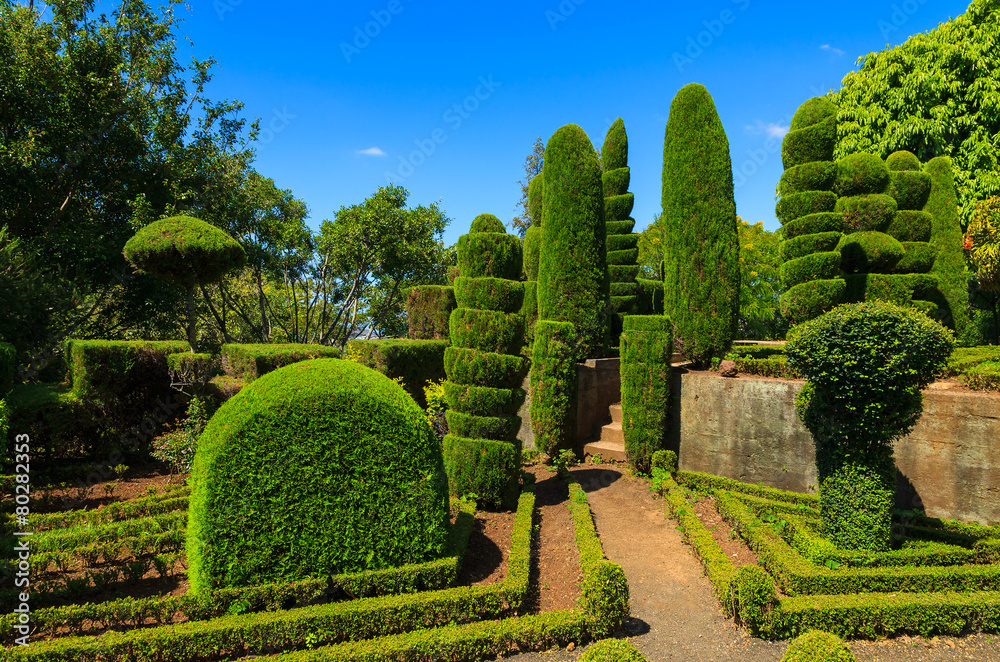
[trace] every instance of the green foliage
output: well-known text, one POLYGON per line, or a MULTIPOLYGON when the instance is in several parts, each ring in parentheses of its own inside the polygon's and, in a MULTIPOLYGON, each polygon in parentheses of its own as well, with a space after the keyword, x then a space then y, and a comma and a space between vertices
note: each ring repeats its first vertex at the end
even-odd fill
POLYGON ((0 401, 8 393, 15 383, 15 360, 16 348, 12 344, 5 342, 0 342, 0 401))
POLYGON ((638 291, 637 295, 636 314, 641 315, 662 315, 664 296, 663 281, 657 280, 649 280, 641 278, 637 279, 638 291))
POLYGON ((838 165, 831 161, 815 161, 795 166, 784 171, 779 181, 777 191, 779 196, 784 197, 797 193, 809 191, 833 191, 838 165))
POLYGON ((460 277, 455 280, 454 286, 457 305, 461 308, 471 308, 509 313, 519 312, 523 306, 524 283, 500 278, 476 278, 460 277))
POLYGON ((1000 361, 984 362, 968 369, 965 374, 963 384, 967 387, 974 390, 989 391, 1000 391, 1000 361))
POLYGON ((840 638, 833 634, 819 630, 812 630, 795 638, 791 643, 782 658, 780 662, 856 662, 856 659, 844 642, 840 638))
POLYGON ((893 220, 897 211, 897 203, 891 196, 883 194, 870 194, 839 198, 836 202, 835 210, 843 215, 843 223, 844 231, 848 233, 862 231, 884 231, 893 220))
POLYGON ((475 349, 480 351, 504 354, 519 354, 523 341, 525 322, 521 313, 505 313, 497 311, 468 308, 458 308, 452 312, 450 320, 450 334, 452 342, 455 346, 475 349))
POLYGON ((515 442, 521 423, 520 417, 514 416, 480 416, 469 414, 450 408, 446 413, 449 431, 457 437, 485 440, 515 442))
POLYGON ((972 222, 968 226, 966 234, 971 239, 970 258, 977 268, 977 279, 980 288, 987 292, 1000 292, 1000 196, 993 196, 978 203, 972 222))
POLYGON ((221 349, 223 371, 248 383, 278 368, 309 359, 320 358, 341 358, 340 348, 317 345, 299 344, 224 344, 221 349))
POLYGON ((579 337, 573 348, 573 358, 577 360, 602 356, 608 343, 609 275, 606 256, 604 196, 602 186, 600 165, 590 140, 582 129, 575 125, 565 125, 555 132, 546 147, 544 205, 545 231, 543 238, 537 288, 539 320, 572 323, 579 337))
POLYGON ((887 273, 892 272, 905 253, 905 249, 901 243, 888 234, 880 232, 856 232, 845 236, 840 241, 837 248, 841 255, 843 269, 847 273, 887 273))
POLYGON ((625 640, 617 639, 604 639, 589 646, 579 659, 579 662, 647 662, 645 658, 634 645, 625 640))
POLYGON ((837 251, 815 253, 783 263, 780 268, 781 280, 785 287, 790 289, 800 284, 810 281, 830 279, 836 277, 840 268, 841 254, 837 251))
POLYGON ((678 466, 678 462, 676 452, 669 450, 658 450, 652 454, 651 465, 653 470, 658 470, 669 473, 676 473, 678 466))
POLYGON ((1000 61, 995 44, 1000 32, 996 8, 992 1, 976 0, 970 4, 967 12, 928 31, 915 34, 899 45, 863 57, 859 70, 848 73, 834 97, 840 109, 837 154, 844 155, 864 151, 884 156, 899 150, 909 150, 924 163, 937 156, 949 156, 953 162, 959 202, 962 206, 963 226, 972 220, 975 202, 1000 191, 1000 168, 995 146, 1000 120, 994 109, 994 96, 1000 74, 1000 61))
POLYGON ((602 147, 600 160, 603 171, 607 173, 627 167, 628 159, 628 140, 623 119, 618 117, 612 124, 607 133, 602 147))
POLYGON ((836 179, 835 190, 839 196, 853 196, 885 192, 891 178, 888 169, 884 161, 877 156, 865 153, 855 153, 840 159, 836 163, 836 179))
POLYGON ((446 394, 445 380, 429 381, 423 386, 424 399, 427 404, 424 409, 429 423, 436 437, 440 440, 448 433, 448 426, 445 412, 449 406, 446 394))
POLYGON ((897 201, 898 210, 922 210, 925 206, 930 194, 932 183, 930 175, 919 170, 891 171, 891 184, 886 192, 897 201))
POLYGON ((892 153, 886 159, 886 166, 892 172, 919 171, 922 169, 919 159, 911 152, 905 150, 901 150, 892 153))
POLYGON ((543 222, 542 217, 542 206, 541 191, 544 187, 543 179, 539 177, 543 170, 545 146, 539 136, 533 144, 531 153, 526 157, 524 164, 524 178, 518 182, 521 187, 521 197, 514 210, 520 209, 521 213, 512 220, 512 226, 518 236, 524 237, 526 229, 532 226, 541 226, 543 222), (530 183, 537 180, 538 193, 537 197, 533 196, 530 183))
POLYGON ((602 177, 603 188, 606 199, 617 196, 624 195, 628 192, 630 181, 630 169, 626 166, 621 167, 613 170, 608 170, 605 165, 602 177))
POLYGON ((831 191, 808 191, 789 195, 781 198, 776 205, 776 216, 783 225, 790 223, 802 217, 825 212, 833 212, 837 204, 837 195, 831 191))
POLYGON ((437 339, 448 340, 448 322, 450 314, 457 306, 455 292, 455 288, 441 285, 426 285, 412 288, 407 294, 405 307, 408 326, 408 335, 409 339, 426 340, 437 339))
POLYGON ((786 241, 806 235, 830 232, 843 232, 843 215, 838 212, 821 212, 803 216, 783 224, 782 233, 786 241))
POLYGON ((435 558, 442 553, 447 517, 447 486, 441 449, 418 405, 398 386, 380 374, 348 361, 319 359, 282 368, 251 383, 217 412, 201 436, 195 461, 188 525, 187 556, 192 590, 197 593, 219 587, 396 566, 435 558))
POLYGON ((544 177, 540 171, 531 178, 529 186, 529 214, 532 226, 543 227, 542 215, 544 190, 544 177))
POLYGON ((777 601, 776 591, 774 581, 769 574, 758 565, 743 565, 737 572, 730 589, 733 610, 738 619, 754 634, 759 633, 766 621, 768 613, 777 601))
POLYGON ((785 169, 806 163, 818 161, 833 161, 837 132, 837 119, 834 114, 816 123, 799 129, 793 129, 784 137, 782 145, 782 161, 785 169))
POLYGON ((697 363, 705 363, 728 348, 737 329, 740 293, 739 239, 734 200, 732 170, 728 140, 712 99, 705 87, 693 82, 681 89, 672 102, 665 133, 662 184, 662 219, 666 251, 664 310, 674 325, 674 340, 688 358, 697 363))
POLYGON ((818 124, 836 115, 838 110, 835 104, 828 97, 813 97, 799 106, 790 123, 790 130, 798 130, 818 124))
POLYGON ((927 273, 931 271, 939 248, 933 244, 925 242, 900 242, 906 252, 892 270, 896 273, 927 273))
POLYGON ((609 254, 614 252, 635 250, 639 242, 639 235, 630 232, 629 234, 619 235, 608 234, 607 239, 607 245, 609 254))
POLYGON ((462 438, 450 433, 443 440, 443 451, 450 492, 457 495, 474 494, 486 504, 496 505, 507 504, 516 499, 519 488, 518 475, 520 464, 520 446, 506 441, 497 441, 480 438, 462 438))
POLYGON ((913 428, 922 410, 921 390, 944 365, 954 345, 953 334, 918 311, 883 303, 872 302, 842 306, 789 332, 786 351, 790 365, 809 380, 796 399, 797 412, 815 439, 824 531, 834 544, 849 549, 887 550, 895 476, 892 442, 913 428))
POLYGON ((470 233, 497 233, 506 234, 506 228, 499 218, 492 214, 484 213, 474 218, 471 224, 470 233))
POLYGON ((402 385, 421 407, 425 407, 426 403, 423 396, 423 385, 429 381, 439 381, 445 378, 444 355, 449 345, 448 341, 440 340, 417 340, 397 339, 363 340, 351 340, 345 348, 343 358, 356 362, 373 369, 394 380, 402 380, 402 385))
POLYGON ((524 318, 526 323, 525 334, 525 349, 521 351, 530 351, 534 341, 534 329, 538 319, 537 298, 537 281, 526 281, 522 283, 524 287, 524 294, 522 306, 520 311, 524 318))
POLYGON ((798 324, 814 318, 832 309, 841 302, 845 292, 846 284, 844 280, 838 279, 805 282, 791 288, 781 295, 779 302, 782 316, 787 319, 790 324, 798 324))
POLYGON ((574 442, 577 375, 573 352, 577 331, 571 323, 541 320, 536 324, 531 366, 531 424, 536 447, 542 452, 553 456, 558 449, 571 446, 574 442))
POLYGON ((458 383, 499 388, 516 388, 520 386, 531 363, 521 356, 482 352, 472 349, 452 347, 446 347, 444 355, 444 367, 450 381, 458 383))
POLYGON ((186 414, 181 426, 153 439, 151 455, 156 459, 165 462, 170 466, 171 472, 187 473, 191 471, 199 439, 215 409, 211 401, 206 398, 194 396, 189 403, 186 414))
POLYGON ((782 260, 779 249, 782 244, 779 232, 766 232, 761 221, 751 225, 739 218, 738 228, 740 245, 740 304, 737 337, 742 338, 772 339, 782 335, 777 315, 779 297, 782 290, 779 270, 782 260))
POLYGON ((661 449, 666 431, 670 390, 670 361, 672 353, 672 324, 666 316, 625 316, 625 329, 621 337, 621 362, 620 366, 622 423, 626 455, 633 470, 645 474, 650 473, 653 454, 661 449))
POLYGON ((797 236, 793 239, 781 242, 779 250, 782 262, 787 262, 813 253, 828 252, 836 249, 843 233, 836 231, 815 233, 797 236))
POLYGON ((537 281, 544 231, 542 227, 534 225, 526 229, 523 246, 524 273, 526 280, 537 281))
POLYGON ((950 159, 946 157, 935 157, 926 163, 923 170, 932 177, 931 193, 923 210, 931 214, 933 227, 929 240, 939 248, 931 272, 937 276, 941 293, 938 312, 940 322, 952 329, 959 338, 963 338, 969 321, 969 295, 968 284, 969 276, 961 248, 962 236, 957 195, 950 159))
POLYGON ((228 272, 243 267, 247 257, 241 246, 224 231, 205 222, 191 217, 177 216, 157 221, 144 227, 125 244, 124 255, 135 267, 151 275, 189 287, 194 285, 215 282, 228 272))
MULTIPOLYGON (((931 240, 934 218, 929 212, 912 210, 901 210, 896 212, 891 223, 884 231, 901 242, 926 242, 931 240)), ((959 240, 959 250, 962 245, 959 240)))
POLYGON ((480 416, 515 416, 526 398, 526 392, 519 388, 509 389, 460 384, 444 381, 444 388, 445 398, 455 410, 480 416))
MULTIPOLYGON (((23 384, 14 387, 2 400, 5 419, 8 429, 19 434, 28 434, 32 442, 33 452, 39 453, 44 452, 50 457, 81 450, 88 450, 93 443, 90 437, 99 430, 95 424, 95 409, 87 406, 69 390, 54 384, 23 384)), ((5 434, 0 445, 4 445, 14 438, 5 434)))
POLYGON ((520 280, 522 265, 522 249, 520 240, 512 235, 496 232, 491 233, 481 232, 462 235, 457 243, 458 265, 462 276, 474 278, 490 277, 511 280, 520 280))

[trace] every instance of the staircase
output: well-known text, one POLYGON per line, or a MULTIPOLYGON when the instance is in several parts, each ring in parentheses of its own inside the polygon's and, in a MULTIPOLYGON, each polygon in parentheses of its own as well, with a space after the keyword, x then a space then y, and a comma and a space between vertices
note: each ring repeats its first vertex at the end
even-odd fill
POLYGON ((610 405, 611 422, 602 426, 599 440, 584 444, 584 457, 599 454, 604 460, 626 461, 626 457, 622 424, 622 412, 621 403, 610 405))

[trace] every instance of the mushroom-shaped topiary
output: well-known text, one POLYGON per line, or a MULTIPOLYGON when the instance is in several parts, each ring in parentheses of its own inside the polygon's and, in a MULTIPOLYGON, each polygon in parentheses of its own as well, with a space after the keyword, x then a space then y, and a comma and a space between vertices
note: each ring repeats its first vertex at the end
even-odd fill
POLYGON ((194 293, 196 287, 218 281, 229 271, 240 268, 245 264, 246 256, 242 247, 224 231, 210 224, 192 217, 177 216, 154 222, 138 231, 126 244, 123 252, 127 260, 138 269, 153 276, 181 284, 187 291, 187 333, 192 353, 197 353, 197 344, 194 309, 194 293))

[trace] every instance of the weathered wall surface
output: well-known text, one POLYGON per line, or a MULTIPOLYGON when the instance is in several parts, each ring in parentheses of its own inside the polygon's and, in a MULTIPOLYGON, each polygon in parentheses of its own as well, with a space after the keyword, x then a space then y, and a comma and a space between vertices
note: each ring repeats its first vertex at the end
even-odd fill
MULTIPOLYGON (((800 492, 814 492, 817 484, 813 441, 795 413, 794 398, 804 382, 772 379, 747 378, 725 379, 714 373, 675 371, 673 383, 673 415, 666 445, 678 453, 680 469, 698 471, 800 492)), ((924 414, 912 433, 896 443, 897 481, 897 504, 903 508, 924 508, 929 516, 991 524, 1000 523, 1000 396, 931 389, 924 392, 924 414)))

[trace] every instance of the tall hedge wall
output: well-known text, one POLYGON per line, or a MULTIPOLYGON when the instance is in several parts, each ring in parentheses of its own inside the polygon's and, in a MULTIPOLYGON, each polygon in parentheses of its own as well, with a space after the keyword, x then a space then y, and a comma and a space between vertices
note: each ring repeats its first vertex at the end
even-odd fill
POLYGON ((779 272, 786 290, 780 298, 781 315, 792 324, 798 324, 826 312, 839 303, 845 287, 844 281, 839 278, 840 257, 838 242, 842 239, 843 215, 833 210, 837 195, 832 191, 837 183, 838 167, 831 159, 836 136, 836 106, 825 97, 814 97, 801 105, 793 117, 790 131, 784 139, 783 148, 786 169, 779 183, 780 198, 776 212, 783 225, 784 240, 778 247, 785 261, 779 272))
POLYGON ((570 124, 562 127, 553 134, 545 148, 543 210, 544 228, 537 286, 539 319, 573 323, 579 336, 573 355, 577 361, 603 356, 608 343, 609 276, 606 252, 604 201, 601 167, 590 139, 580 126, 570 124))
POLYGON ((674 341, 690 360, 703 364, 727 351, 736 332, 740 287, 739 244, 729 143, 712 98, 704 86, 693 83, 681 88, 672 102, 665 131, 662 188, 665 260, 664 311, 674 324, 674 341))
POLYGON ((408 325, 408 338, 419 340, 448 340, 449 336, 448 322, 451 312, 457 307, 453 287, 434 285, 412 287, 407 294, 405 307, 408 325))
POLYGON ((486 214, 474 220, 470 234, 462 237, 466 245, 479 247, 479 252, 459 252, 459 266, 463 277, 456 280, 458 306, 450 316, 450 333, 453 352, 445 363, 448 380, 445 384, 445 394, 449 407, 446 414, 450 434, 443 439, 445 463, 451 494, 476 494, 478 502, 488 507, 515 508, 519 490, 520 442, 516 437, 522 421, 515 414, 526 394, 516 387, 527 366, 520 354, 523 345, 526 322, 524 312, 525 284, 504 275, 521 272, 521 256, 511 246, 520 246, 519 238, 506 234, 501 225, 485 221, 486 214))
POLYGON ((653 453, 662 448, 670 390, 670 361, 672 354, 672 323, 663 315, 639 316, 631 315, 624 317, 620 361, 622 422, 626 453, 630 466, 636 471, 647 474, 651 471, 651 460, 653 453))
MULTIPOLYGON (((639 235, 631 231, 623 232, 628 227, 629 220, 634 226, 634 220, 630 216, 634 203, 634 194, 628 192, 630 181, 630 170, 627 165, 628 159, 628 139, 623 120, 619 117, 608 130, 601 152, 602 177, 605 205, 607 261, 609 265, 637 265, 637 249, 639 235)), ((638 285, 635 278, 619 278, 611 277, 610 298, 613 311, 609 323, 612 346, 617 346, 621 330, 621 316, 632 312, 637 303, 638 285)))

